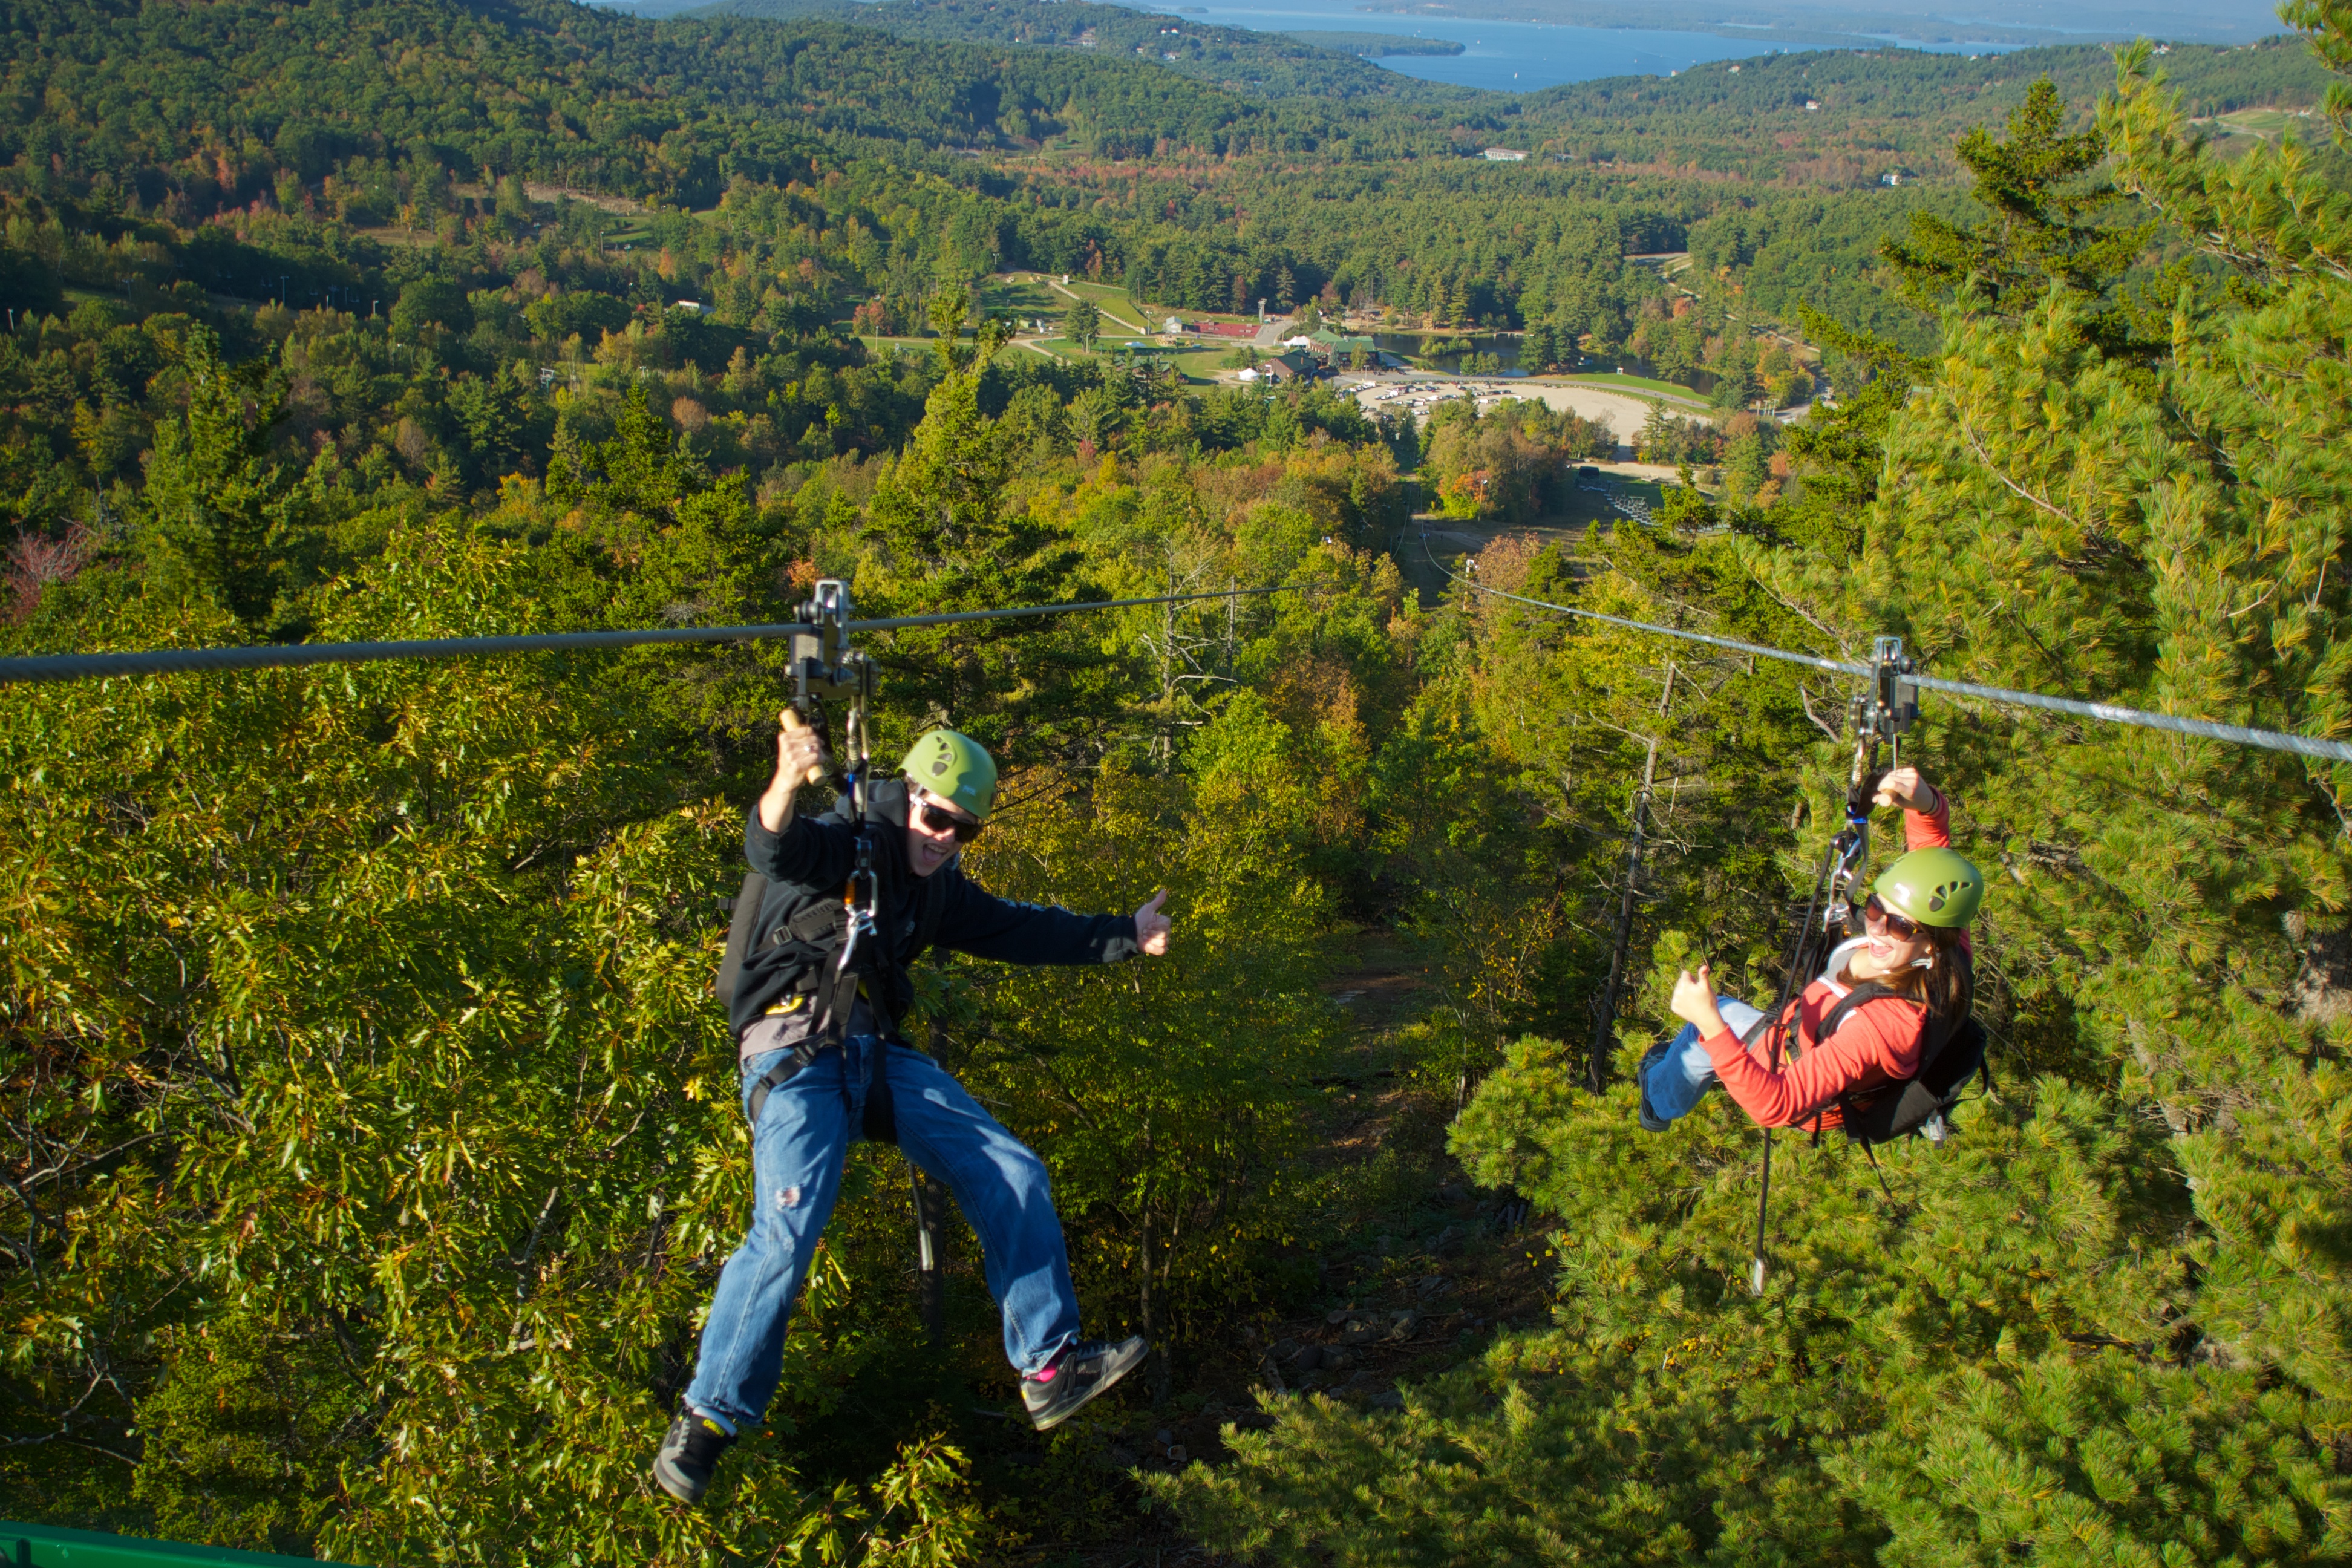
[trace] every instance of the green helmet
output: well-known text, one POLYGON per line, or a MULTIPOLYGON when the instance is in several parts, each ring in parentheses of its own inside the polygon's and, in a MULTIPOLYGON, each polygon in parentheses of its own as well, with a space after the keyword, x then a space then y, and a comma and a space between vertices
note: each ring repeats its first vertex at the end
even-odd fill
POLYGON ((905 775, 931 794, 950 801, 977 820, 984 821, 991 812, 996 791, 997 769, 988 752, 971 738, 952 730, 938 729, 923 734, 908 752, 901 767, 905 775))
POLYGON ((1911 852, 1895 860, 1876 880, 1873 890, 1886 907, 1923 926, 1952 928, 1967 925, 1981 905, 1984 887, 1983 876, 1972 863, 1949 847, 1930 847, 1911 852))

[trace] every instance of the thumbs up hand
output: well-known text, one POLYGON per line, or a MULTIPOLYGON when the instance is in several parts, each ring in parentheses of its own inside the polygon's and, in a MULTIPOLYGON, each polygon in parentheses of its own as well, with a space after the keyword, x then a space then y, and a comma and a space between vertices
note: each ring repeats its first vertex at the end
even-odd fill
POLYGON ((1681 971, 1670 1002, 1670 1009, 1675 1015, 1697 1026, 1703 1037, 1721 1033, 1726 1027, 1721 1017, 1709 965, 1702 962, 1696 974, 1687 970, 1681 971))
POLYGON ((1164 955, 1168 949, 1171 922, 1160 910, 1168 896, 1167 890, 1163 888, 1157 890, 1151 899, 1136 911, 1134 917, 1138 942, 1143 952, 1154 956, 1164 955))

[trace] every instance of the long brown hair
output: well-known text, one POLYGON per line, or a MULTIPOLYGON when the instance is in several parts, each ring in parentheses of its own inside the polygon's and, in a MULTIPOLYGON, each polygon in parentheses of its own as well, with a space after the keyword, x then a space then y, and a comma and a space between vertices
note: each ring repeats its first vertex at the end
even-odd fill
POLYGON ((1921 927, 1919 931, 1927 939, 1932 963, 1925 969, 1910 968, 1882 978, 1879 983, 1926 1007, 1927 1038, 1937 1038, 1967 1018, 1973 1006, 1973 974, 1970 952, 1965 942, 1965 927, 1921 927))

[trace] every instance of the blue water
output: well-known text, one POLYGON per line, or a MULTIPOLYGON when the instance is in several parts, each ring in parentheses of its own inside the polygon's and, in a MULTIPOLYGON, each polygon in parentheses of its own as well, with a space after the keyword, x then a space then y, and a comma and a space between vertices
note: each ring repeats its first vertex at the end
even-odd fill
MULTIPOLYGON (((1700 63, 1748 58, 1764 52, 1755 41, 1690 32, 1585 27, 1390 14, 1355 9, 1356 0, 1284 0, 1275 8, 1232 0, 1160 0, 1150 6, 1195 21, 1259 30, 1305 29, 1389 33, 1462 43, 1465 52, 1456 56, 1392 56, 1376 64, 1423 79, 1495 90, 1533 90, 1566 83, 1624 75, 1665 75, 1700 63)), ((1981 46, 1966 46, 1967 53, 1986 52, 1981 46)))
POLYGON ((1376 64, 1423 79, 1496 90, 1532 90, 1562 83, 1633 74, 1664 74, 1703 61, 1744 58, 1760 52, 1754 43, 1696 33, 1591 28, 1357 11, 1354 0, 1285 0, 1272 7, 1227 0, 1165 0, 1150 8, 1179 13, 1190 20, 1258 30, 1304 29, 1388 33, 1458 42, 1466 47, 1459 56, 1391 56, 1376 64))

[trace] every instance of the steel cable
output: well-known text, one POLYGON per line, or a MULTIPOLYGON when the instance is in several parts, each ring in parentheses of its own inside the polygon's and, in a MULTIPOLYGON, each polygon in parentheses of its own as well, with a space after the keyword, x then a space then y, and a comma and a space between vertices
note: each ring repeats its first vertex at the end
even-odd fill
MULTIPOLYGON (((815 628, 801 622, 714 627, 682 627, 382 642, 280 645, 26 657, 0 659, 0 683, 45 682, 132 676, 372 662, 391 659, 496 656, 533 652, 600 649, 671 643, 708 643, 781 639, 815 628)), ((1312 583, 1129 599, 856 620, 843 623, 845 630, 869 632, 1304 591, 1324 584, 1312 583)))
MULTIPOLYGON (((2352 743, 2150 711, 2120 706, 1916 675, 1902 678, 1921 689, 2009 705, 2029 707, 2107 722, 2139 726, 2336 762, 2352 762, 2352 743)), ((1485 595, 1560 614, 1832 672, 1867 678, 1874 674, 1870 667, 1549 603, 1488 587, 1465 574, 1452 573, 1451 578, 1485 595)))

